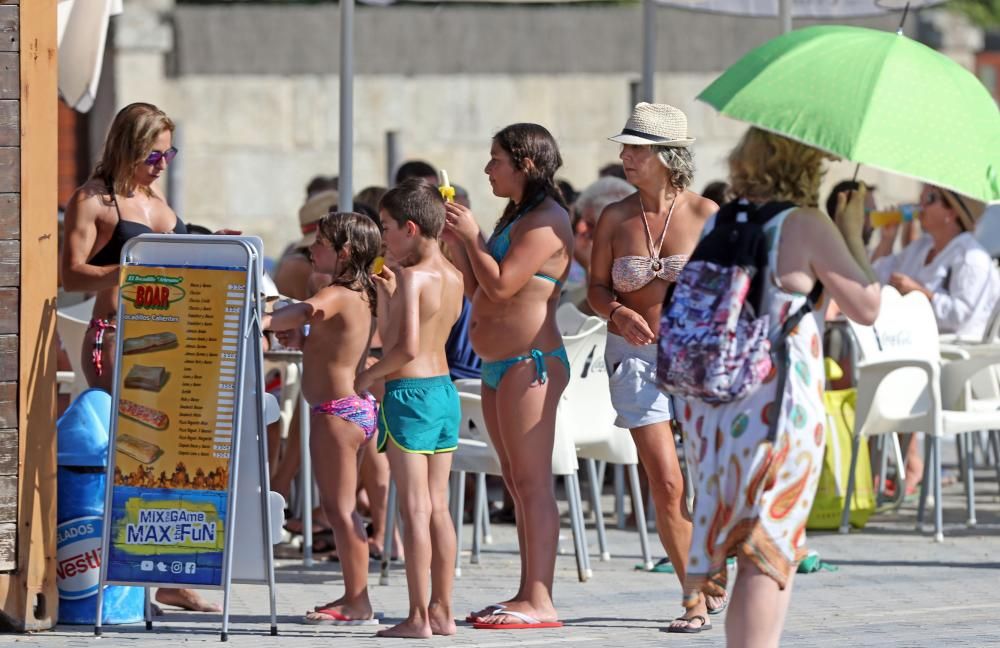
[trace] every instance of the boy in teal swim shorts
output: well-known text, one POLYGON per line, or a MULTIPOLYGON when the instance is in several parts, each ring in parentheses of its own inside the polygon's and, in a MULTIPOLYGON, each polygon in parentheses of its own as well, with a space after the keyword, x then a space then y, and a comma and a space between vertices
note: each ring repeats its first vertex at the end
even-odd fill
POLYGON ((376 380, 385 378, 385 393, 379 413, 379 449, 386 452, 399 493, 410 607, 408 617, 395 627, 377 633, 381 636, 421 638, 456 633, 451 601, 456 547, 454 526, 448 509, 447 486, 453 452, 457 446, 460 411, 458 395, 450 379, 444 344, 462 309, 463 277, 443 256, 438 242, 445 222, 444 202, 436 187, 418 179, 403 182, 384 196, 378 208, 389 264, 374 277, 379 290, 377 320, 384 351, 382 359, 358 375, 355 388, 364 391, 376 380))

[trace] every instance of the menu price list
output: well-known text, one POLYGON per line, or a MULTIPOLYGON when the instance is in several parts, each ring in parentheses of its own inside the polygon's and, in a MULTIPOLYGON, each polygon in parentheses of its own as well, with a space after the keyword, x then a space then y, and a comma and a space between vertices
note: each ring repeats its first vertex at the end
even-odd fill
POLYGON ((178 455, 225 460, 230 459, 234 429, 235 400, 241 316, 245 301, 246 288, 243 282, 227 282, 223 303, 217 302, 218 286, 212 283, 191 283, 190 287, 179 419, 178 455))

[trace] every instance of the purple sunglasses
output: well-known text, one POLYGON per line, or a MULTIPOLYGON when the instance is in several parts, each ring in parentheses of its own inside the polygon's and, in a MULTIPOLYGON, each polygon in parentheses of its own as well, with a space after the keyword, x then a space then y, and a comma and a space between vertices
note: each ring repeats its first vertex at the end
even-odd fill
POLYGON ((144 162, 145 165, 155 165, 159 163, 161 159, 165 160, 169 165, 176 156, 179 150, 175 147, 171 147, 162 152, 156 151, 151 152, 144 162))

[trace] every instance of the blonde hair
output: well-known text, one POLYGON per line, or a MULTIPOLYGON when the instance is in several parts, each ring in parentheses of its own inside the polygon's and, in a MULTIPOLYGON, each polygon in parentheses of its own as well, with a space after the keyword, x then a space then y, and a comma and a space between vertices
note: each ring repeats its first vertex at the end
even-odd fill
MULTIPOLYGON (((135 169, 142 164, 152 151, 155 140, 165 131, 173 132, 176 126, 165 113, 154 105, 146 103, 132 103, 117 113, 110 127, 99 162, 90 177, 99 180, 117 195, 128 196, 137 188, 134 178, 135 169)), ((148 195, 153 195, 150 189, 144 187, 140 189, 148 195)))
POLYGON ((752 126, 729 156, 731 194, 737 197, 761 200, 780 200, 789 201, 801 206, 814 207, 818 205, 820 183, 824 174, 823 161, 833 156, 803 144, 773 133, 752 126))

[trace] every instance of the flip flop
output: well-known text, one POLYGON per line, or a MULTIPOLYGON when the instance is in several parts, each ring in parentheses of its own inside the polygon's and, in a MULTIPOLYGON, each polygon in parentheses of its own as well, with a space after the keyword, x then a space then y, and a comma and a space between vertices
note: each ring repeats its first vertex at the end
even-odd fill
POLYGON ((311 625, 334 626, 364 626, 379 625, 380 622, 378 618, 364 619, 352 619, 331 608, 324 608, 308 613, 304 618, 304 623, 311 625), (309 614, 326 617, 327 618, 310 618, 309 614))
POLYGON ((723 603, 719 606, 714 608, 708 606, 706 599, 706 603, 707 613, 710 615, 716 615, 720 614, 725 611, 729 603, 729 599, 728 594, 724 599, 723 603))
POLYGON ((475 612, 470 612, 464 620, 468 623, 474 623, 478 622, 478 619, 483 617, 490 616, 497 611, 505 609, 506 605, 501 603, 487 605, 483 610, 486 613, 477 616, 475 612))
POLYGON ((503 609, 494 612, 493 616, 510 616, 518 619, 522 623, 496 623, 474 622, 472 626, 476 629, 509 630, 515 630, 538 629, 559 628, 563 627, 563 623, 558 621, 550 622, 543 622, 531 616, 511 610, 503 609))
POLYGON ((669 633, 682 633, 689 634, 698 633, 712 629, 712 625, 703 615, 696 615, 690 618, 680 617, 675 618, 674 621, 683 621, 689 624, 685 626, 668 626, 666 630, 669 633), (697 627, 691 627, 690 621, 701 620, 701 625, 697 627))

